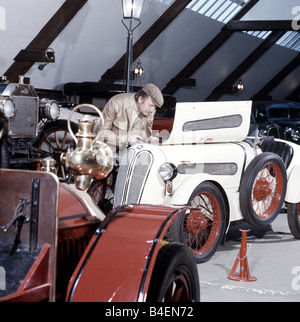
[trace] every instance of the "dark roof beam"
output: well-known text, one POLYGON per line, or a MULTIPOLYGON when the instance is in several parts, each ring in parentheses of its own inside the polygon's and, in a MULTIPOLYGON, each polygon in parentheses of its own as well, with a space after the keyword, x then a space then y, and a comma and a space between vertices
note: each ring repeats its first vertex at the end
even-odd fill
POLYGON ((222 30, 244 31, 277 31, 275 30, 284 31, 291 31, 293 30, 292 25, 292 21, 290 20, 271 20, 267 21, 263 20, 245 21, 236 20, 232 20, 222 28, 224 29, 222 30))
POLYGON ((262 100, 269 97, 268 94, 281 83, 281 81, 285 78, 294 70, 299 66, 300 62, 300 54, 299 54, 287 65, 272 79, 257 93, 253 96, 252 100, 262 100))
MULTIPOLYGON (((133 61, 135 61, 145 50, 169 25, 185 8, 192 0, 176 0, 154 23, 136 42, 133 47, 133 61)), ((117 76, 120 72, 119 71, 124 69, 126 53, 115 63, 115 65, 110 68, 104 73, 98 83, 114 83, 118 78, 113 77, 113 75, 117 76), (117 70, 118 72, 114 74, 112 70, 117 70)))
POLYGON ((274 31, 243 61, 232 73, 227 76, 223 82, 213 90, 211 94, 204 101, 216 101, 225 93, 223 89, 233 85, 253 64, 273 45, 282 37, 285 32, 281 31, 274 31))
MULTIPOLYGON (((231 30, 221 30, 193 59, 172 79, 183 78, 190 78, 198 68, 199 69, 226 41, 227 41, 235 31, 231 30)), ((234 20, 239 20, 259 2, 259 0, 251 0, 235 15, 234 20)), ((173 84, 171 80, 162 91, 165 94, 173 95, 180 87, 173 84)))
MULTIPOLYGON (((38 51, 47 49, 51 44, 68 24, 88 0, 66 0, 58 10, 41 30, 35 38, 31 42, 27 47, 26 50, 22 50, 16 57, 20 57, 23 52, 38 51)), ((17 82, 20 75, 25 75, 33 65, 35 61, 31 60, 35 60, 30 57, 31 61, 15 61, 4 74, 10 82, 17 82)))

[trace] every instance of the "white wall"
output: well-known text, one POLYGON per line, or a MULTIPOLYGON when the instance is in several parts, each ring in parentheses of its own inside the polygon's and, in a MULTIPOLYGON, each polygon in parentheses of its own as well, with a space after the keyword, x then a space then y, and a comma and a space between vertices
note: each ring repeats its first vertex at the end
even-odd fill
MULTIPOLYGON (((69 82, 98 81, 103 73, 109 68, 125 53, 127 32, 121 22, 122 16, 121 0, 89 0, 55 41, 51 45, 56 54, 56 62, 45 67, 43 71, 38 70, 39 63, 35 64, 26 75, 35 87, 40 88, 52 89, 63 83, 69 82)), ((186 9, 160 36, 140 57, 145 73, 138 85, 143 85, 152 82, 163 88, 221 29, 222 24, 211 19, 186 9)), ((27 46, 64 2, 64 0, 1 0, 0 11, 2 18, 0 25, 0 74, 4 73, 10 67, 19 51, 27 46)), ((175 95, 178 101, 199 101, 205 99, 216 86, 253 50, 260 44, 261 40, 241 33, 237 33, 199 69, 192 76, 196 81, 196 88, 180 88, 175 95)), ((242 77, 246 87, 244 99, 254 94, 284 67, 297 53, 293 51, 274 47, 248 71, 242 77)), ((299 0, 261 0, 244 19, 292 19, 291 9, 298 4, 299 0)), ((141 17, 142 23, 133 34, 135 41, 147 30, 168 7, 164 4, 155 0, 145 0, 141 17)), ((294 74, 289 77, 272 92, 275 97, 280 99, 286 97, 291 91, 291 85, 295 88, 299 86, 299 78, 294 74)), ((230 95, 221 99, 231 99, 230 95)))

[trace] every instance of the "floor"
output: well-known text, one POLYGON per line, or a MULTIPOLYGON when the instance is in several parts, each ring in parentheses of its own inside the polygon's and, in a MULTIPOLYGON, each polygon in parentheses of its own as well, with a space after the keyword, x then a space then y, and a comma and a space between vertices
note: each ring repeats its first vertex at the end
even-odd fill
MULTIPOLYGON (((200 283, 201 302, 296 302, 300 301, 300 240, 294 239, 289 230, 287 222, 286 214, 280 214, 272 224, 266 228, 254 228, 245 223, 231 227, 227 234, 227 240, 225 244, 220 246, 214 256, 206 263, 198 264, 200 283), (258 279, 253 282, 242 282, 229 280, 228 277, 231 271, 239 251, 241 243, 241 233, 238 229, 251 229, 247 234, 247 257, 249 265, 250 275, 258 279)), ((238 275, 240 266, 238 265, 236 272, 238 275)))

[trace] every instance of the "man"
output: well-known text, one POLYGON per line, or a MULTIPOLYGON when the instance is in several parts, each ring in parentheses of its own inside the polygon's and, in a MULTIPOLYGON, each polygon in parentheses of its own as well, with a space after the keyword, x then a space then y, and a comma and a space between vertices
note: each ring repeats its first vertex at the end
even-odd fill
POLYGON ((116 147, 120 150, 136 143, 148 142, 151 136, 152 126, 156 107, 161 107, 164 102, 163 96, 160 90, 153 84, 148 84, 135 94, 131 93, 119 94, 113 97, 108 101, 103 110, 104 121, 104 126, 101 132, 100 139, 111 146, 116 147))

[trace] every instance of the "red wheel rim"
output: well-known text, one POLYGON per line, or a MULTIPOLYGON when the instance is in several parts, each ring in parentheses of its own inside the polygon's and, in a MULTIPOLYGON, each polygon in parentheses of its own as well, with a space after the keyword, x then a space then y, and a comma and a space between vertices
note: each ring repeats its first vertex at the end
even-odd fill
POLYGON ((269 163, 262 168, 258 173, 254 181, 251 197, 252 207, 254 212, 258 217, 263 218, 267 218, 272 215, 279 205, 283 190, 283 176, 279 167, 279 166, 274 163, 269 163))
POLYGON ((190 292, 189 288, 188 283, 185 276, 182 274, 178 275, 174 275, 166 291, 164 299, 165 302, 188 302, 191 300, 190 297, 190 292))
POLYGON ((214 195, 208 192, 204 192, 197 195, 191 202, 191 207, 196 208, 190 211, 190 213, 186 213, 184 219, 183 232, 186 245, 190 248, 192 252, 199 255, 203 255, 211 249, 215 243, 218 237, 220 228, 221 220, 221 213, 219 205, 214 195))

